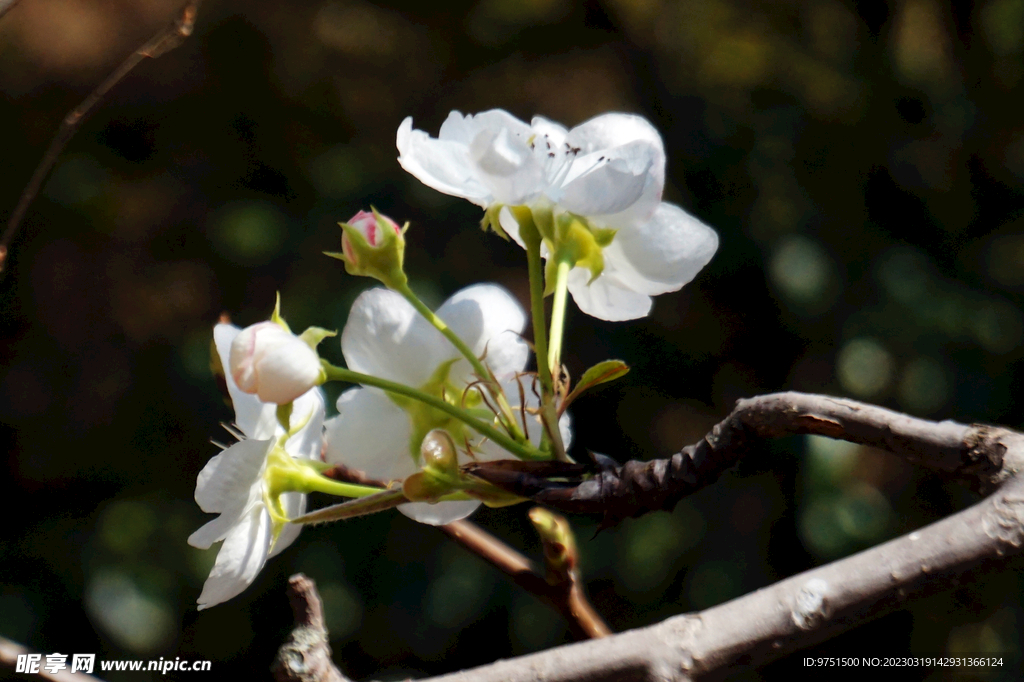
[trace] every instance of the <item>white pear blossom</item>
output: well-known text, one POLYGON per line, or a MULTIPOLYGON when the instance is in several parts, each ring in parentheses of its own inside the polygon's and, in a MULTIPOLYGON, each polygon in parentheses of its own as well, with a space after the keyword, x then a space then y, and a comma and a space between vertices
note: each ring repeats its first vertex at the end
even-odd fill
MULTIPOLYGON (((226 373, 227 386, 236 414, 235 423, 243 438, 211 459, 198 476, 195 499, 204 512, 220 514, 187 538, 190 545, 204 550, 219 541, 223 541, 214 566, 198 600, 200 610, 223 602, 241 593, 254 579, 269 557, 277 554, 295 540, 301 529, 300 525, 285 524, 274 543, 273 522, 266 507, 264 473, 268 457, 278 438, 285 433, 276 418, 277 405, 260 401, 257 397, 241 391, 230 373, 226 373)), ((320 457, 325 409, 320 388, 313 388, 297 398, 293 404, 291 423, 304 425, 285 442, 286 453, 294 458, 311 459, 320 457)), ((222 365, 227 368, 231 346, 242 331, 233 325, 219 324, 214 329, 214 340, 222 365)), ((306 495, 298 493, 287 493, 281 496, 283 509, 290 519, 305 512, 306 495)))
POLYGON ((245 328, 235 336, 230 346, 228 366, 233 380, 241 391, 248 394, 254 394, 264 403, 286 404, 296 399, 318 384, 321 374, 320 358, 309 344, 274 321, 264 321, 245 328))
MULTIPOLYGON (((588 314, 606 320, 629 320, 649 314, 652 296, 678 290, 704 268, 718 247, 717 233, 681 208, 661 201, 665 178, 665 153, 660 135, 642 116, 617 113, 603 114, 570 130, 538 116, 529 125, 498 109, 472 116, 452 111, 435 139, 412 127, 412 118, 405 118, 397 133, 400 165, 427 185, 446 194, 465 198, 485 208, 521 205, 552 209, 556 215, 564 211, 585 218, 591 226, 616 230, 612 244, 604 249, 604 270, 592 283, 590 271, 578 267, 571 273, 568 287, 579 307, 588 314)), ((518 241, 518 226, 507 208, 500 211, 500 225, 518 241)))
MULTIPOLYGON (((341 338, 342 351, 349 369, 412 386, 460 404, 486 408, 475 389, 466 390, 476 379, 470 366, 457 350, 400 295, 385 289, 372 289, 361 294, 354 304, 341 338)), ((363 386, 344 391, 337 401, 338 416, 328 421, 325 461, 362 470, 373 478, 398 481, 420 470, 419 447, 430 428, 446 428, 460 448, 467 437, 477 459, 487 460, 512 458, 498 444, 483 440, 454 419, 392 397, 377 388, 363 386)), ((480 284, 458 291, 437 310, 437 315, 488 365, 505 389, 513 411, 522 423, 516 375, 526 369, 530 349, 520 335, 526 325, 526 315, 512 296, 498 285, 480 284)), ((399 511, 421 522, 439 526, 468 516, 481 504, 476 501, 449 501, 435 504, 411 503, 400 506, 399 511)), ((528 413, 526 428, 533 443, 539 444, 542 426, 528 413)), ((560 429, 566 446, 571 438, 567 416, 562 418, 560 429)), ((528 408, 537 404, 527 384, 528 408)), ((468 455, 461 453, 461 461, 468 461, 468 455)))

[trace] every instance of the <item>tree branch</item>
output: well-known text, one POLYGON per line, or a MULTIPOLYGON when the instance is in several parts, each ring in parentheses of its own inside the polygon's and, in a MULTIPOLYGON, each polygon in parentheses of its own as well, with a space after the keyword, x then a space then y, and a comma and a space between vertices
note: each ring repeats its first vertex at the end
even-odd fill
POLYGON ((577 577, 550 583, 537 572, 529 560, 512 548, 470 521, 462 520, 438 527, 441 531, 509 576, 515 584, 544 601, 559 612, 567 622, 574 635, 580 639, 604 637, 612 632, 587 599, 577 577))
POLYGON ((271 669, 275 679, 279 682, 351 682, 333 665, 326 626, 324 622, 322 602, 313 580, 300 573, 290 577, 288 594, 296 625, 287 642, 281 646, 271 669))
POLYGON ((907 598, 954 586, 969 568, 1001 560, 1001 554, 1019 553, 1024 535, 1024 486, 1017 479, 1003 491, 974 507, 928 527, 830 565, 811 570, 701 613, 674 617, 656 625, 595 641, 584 642, 429 680, 433 682, 523 682, 540 679, 550 682, 596 682, 626 680, 659 682, 722 678, 738 668, 766 663, 900 607, 907 598))
POLYGON ((601 501, 613 505, 615 519, 673 506, 681 497, 709 484, 763 439, 812 433, 883 448, 920 465, 961 478, 980 489, 995 489, 989 496, 973 506, 926 527, 844 559, 805 572, 705 611, 673 617, 656 625, 430 679, 423 682, 675 682, 722 679, 739 668, 764 664, 902 607, 906 600, 957 586, 971 577, 971 571, 991 570, 1024 550, 1024 434, 997 427, 926 421, 856 401, 795 393, 783 393, 739 401, 734 412, 699 442, 667 460, 628 463, 621 467, 607 466, 597 457, 598 473, 585 480, 581 465, 561 465, 561 473, 547 472, 552 478, 570 473, 581 479, 567 484, 545 478, 543 468, 475 465, 471 471, 519 494, 532 486, 535 500, 545 496, 572 510, 601 511, 601 501))
POLYGON ((791 392, 741 399, 732 413, 696 444, 687 447, 669 459, 628 462, 622 466, 606 465, 594 475, 578 464, 556 469, 544 462, 542 466, 516 462, 476 463, 464 467, 467 472, 499 487, 564 512, 604 514, 606 526, 656 510, 670 510, 685 497, 711 484, 763 440, 798 434, 816 434, 884 449, 917 464, 963 480, 979 491, 988 491, 1022 466, 1019 457, 1011 468, 1004 467, 1004 454, 1011 445, 1018 445, 1024 436, 1000 427, 928 421, 852 400, 791 392))
MULTIPOLYGON (((8 220, 7 225, 0 240, 0 273, 4 272, 7 253, 16 233, 30 206, 63 149, 73 136, 82 122, 88 117, 106 94, 146 58, 156 58, 180 45, 192 33, 200 0, 190 0, 182 8, 177 19, 169 25, 163 28, 127 58, 103 81, 96 87, 82 103, 66 115, 50 144, 29 180, 8 220)), ((12 6, 13 2, 0 3, 0 17, 12 6)))

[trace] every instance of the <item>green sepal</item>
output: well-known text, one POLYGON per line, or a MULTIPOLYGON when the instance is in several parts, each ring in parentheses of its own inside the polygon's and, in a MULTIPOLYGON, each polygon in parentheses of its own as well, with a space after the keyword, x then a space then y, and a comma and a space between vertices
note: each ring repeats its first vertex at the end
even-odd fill
POLYGON ((500 212, 504 206, 503 204, 494 204, 486 209, 480 223, 481 227, 485 232, 489 229, 502 238, 507 241, 511 239, 500 223, 500 212))
POLYGON ((538 231, 543 239, 547 242, 550 247, 556 238, 556 221, 552 209, 546 206, 539 206, 531 209, 532 217, 538 231))
POLYGON ((564 399, 559 411, 563 413, 566 407, 584 392, 598 385, 618 379, 628 373, 630 369, 622 360, 607 360, 598 363, 586 370, 574 388, 564 399))
POLYGON ((305 342, 315 351, 320 343, 326 338, 337 336, 338 332, 318 327, 309 327, 298 337, 305 342))
POLYGON ((271 321, 279 325, 286 331, 291 332, 290 328, 280 314, 281 298, 279 292, 276 292, 276 298, 275 307, 270 318, 271 321))
POLYGON ((277 420, 287 434, 291 431, 290 420, 293 409, 293 403, 290 402, 285 404, 280 404, 277 406, 276 413, 277 420))
POLYGON ((602 248, 608 247, 612 242, 618 230, 613 228, 606 228, 589 226, 589 228, 594 237, 595 242, 602 248))

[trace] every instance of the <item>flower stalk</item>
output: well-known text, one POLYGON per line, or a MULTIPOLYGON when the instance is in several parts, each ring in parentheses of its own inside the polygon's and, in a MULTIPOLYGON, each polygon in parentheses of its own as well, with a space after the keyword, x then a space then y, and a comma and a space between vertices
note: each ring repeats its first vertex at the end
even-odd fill
MULTIPOLYGON (((541 254, 542 237, 531 210, 523 205, 509 208, 519 225, 519 233, 526 247, 531 298, 531 311, 534 334, 534 346, 541 386, 541 419, 544 427, 540 449, 549 448, 554 459, 569 462, 557 424, 559 417, 555 402, 555 392, 546 331, 544 296, 544 267, 541 254)), ((562 310, 560 315, 557 341, 559 353, 564 319, 565 297, 564 290, 561 299, 562 310)), ((554 329, 556 307, 553 311, 552 325, 554 329)), ((566 279, 570 267, 564 270, 566 279)))
POLYGON ((410 398, 443 412, 460 421, 521 459, 528 460, 544 460, 551 459, 549 455, 527 443, 519 443, 503 432, 473 416, 467 411, 442 399, 406 385, 339 367, 322 360, 324 370, 328 379, 375 387, 391 393, 410 398))
POLYGON ((493 374, 456 333, 433 311, 416 296, 407 283, 403 282, 399 285, 390 288, 400 294, 412 305, 414 309, 442 334, 462 355, 469 362, 478 378, 487 388, 490 395, 496 400, 500 414, 498 416, 502 424, 516 442, 523 443, 527 442, 526 436, 518 426, 507 399, 495 380, 493 374))

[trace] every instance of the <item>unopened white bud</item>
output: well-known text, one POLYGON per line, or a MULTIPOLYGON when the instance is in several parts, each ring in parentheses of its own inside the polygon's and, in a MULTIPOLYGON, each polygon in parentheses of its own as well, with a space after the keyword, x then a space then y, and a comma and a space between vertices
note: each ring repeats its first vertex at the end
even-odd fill
POLYGON ((304 341, 275 322, 268 321, 249 326, 241 331, 232 342, 229 359, 230 371, 235 382, 243 392, 256 395, 262 402, 280 404, 289 403, 319 384, 321 379, 321 364, 317 353, 304 341))

